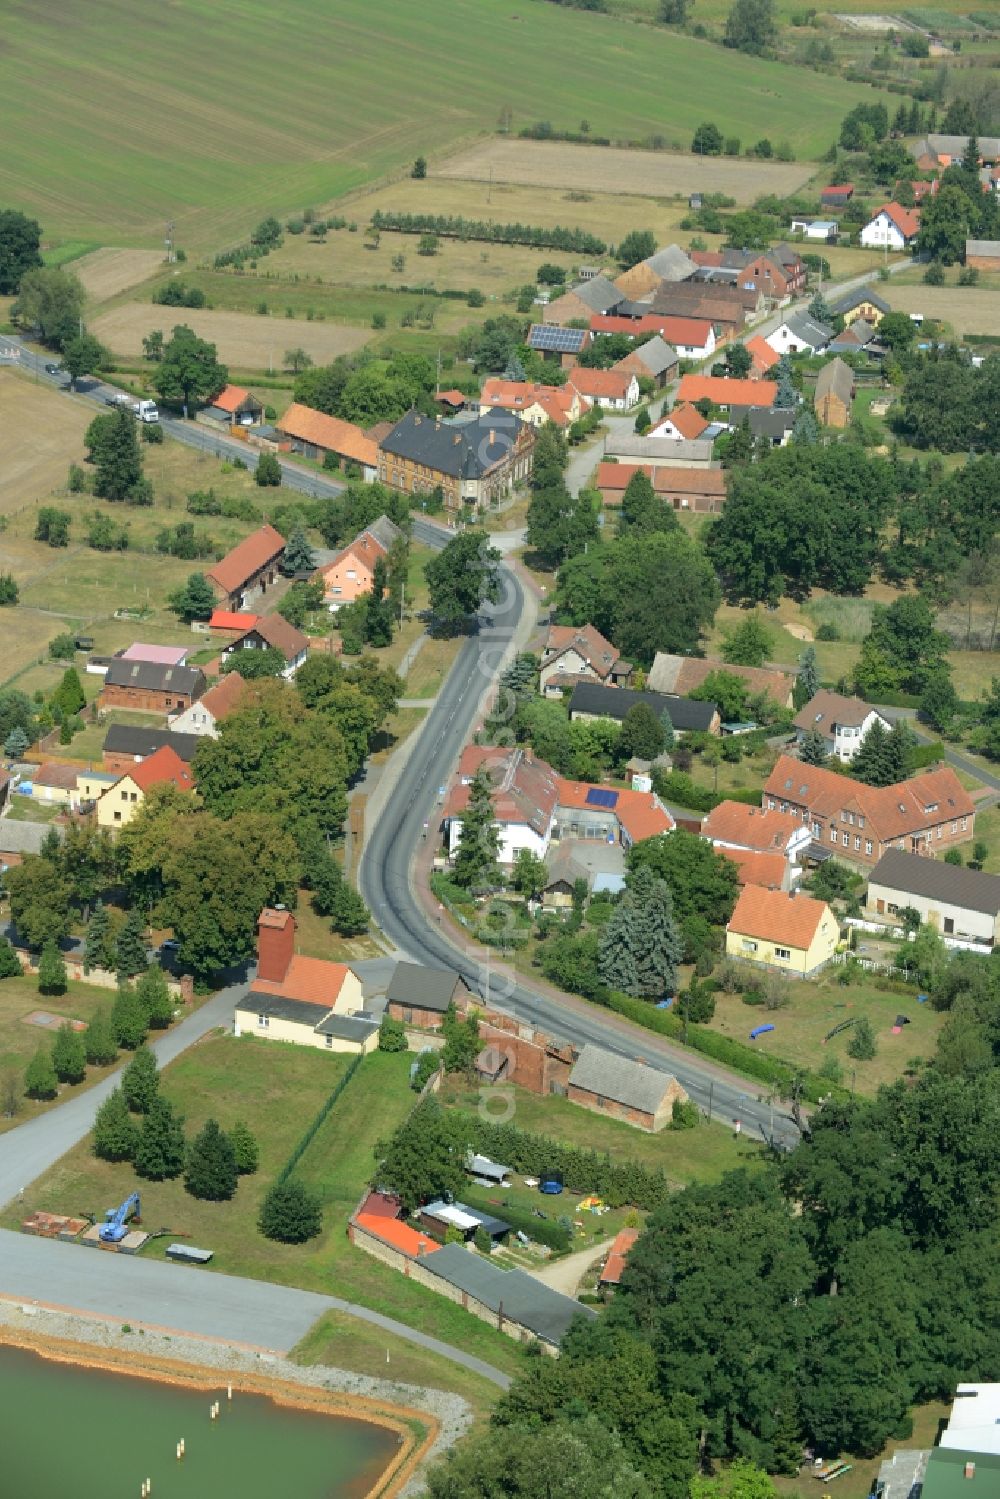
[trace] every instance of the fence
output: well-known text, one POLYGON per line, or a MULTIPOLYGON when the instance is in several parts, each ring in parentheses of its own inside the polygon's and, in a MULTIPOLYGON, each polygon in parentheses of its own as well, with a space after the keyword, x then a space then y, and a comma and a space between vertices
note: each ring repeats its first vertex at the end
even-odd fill
POLYGON ((282 1184, 288 1180, 296 1166, 357 1070, 365 1053, 358 1052, 352 1060, 347 1069, 294 1148, 285 1164, 277 1175, 276 1184, 282 1184))

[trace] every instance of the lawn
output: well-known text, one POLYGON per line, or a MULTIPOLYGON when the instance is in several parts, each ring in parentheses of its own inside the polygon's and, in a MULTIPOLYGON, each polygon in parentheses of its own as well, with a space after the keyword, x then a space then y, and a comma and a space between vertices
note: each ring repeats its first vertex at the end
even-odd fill
MULTIPOLYGON (((25 1017, 34 1011, 43 1010, 57 1017, 87 1022, 101 1006, 109 1010, 114 997, 113 991, 82 983, 70 982, 65 995, 39 995, 37 977, 4 978, 0 983, 0 1075, 12 1070, 21 1074, 39 1046, 48 1047, 55 1038, 55 1030, 27 1023, 25 1017)), ((115 1069, 117 1063, 105 1068, 89 1067, 84 1081, 75 1085, 61 1084, 56 1104, 66 1102, 115 1069)), ((22 1096, 20 1110, 13 1120, 8 1120, 0 1112, 0 1132, 20 1124, 54 1105, 22 1096)), ((22 1214, 16 1213, 18 1224, 22 1214)))
POLYGON ((127 247, 162 244, 165 221, 173 219, 175 243, 192 251, 243 238, 265 212, 295 213, 408 164, 419 151, 440 152, 474 132, 494 129, 501 111, 510 108, 515 131, 545 114, 557 128, 577 127, 584 108, 593 132, 632 139, 658 135, 686 146, 706 111, 706 79, 711 78, 711 113, 724 133, 789 141, 800 158, 818 157, 829 145, 846 110, 875 96, 861 85, 718 49, 695 38, 529 0, 515 8, 485 6, 478 0, 430 0, 418 6, 395 1, 341 0, 335 10, 307 0, 276 9, 260 0, 183 1, 151 16, 119 0, 99 10, 26 10, 0 61, 0 130, 7 145, 0 168, 0 199, 38 214, 48 235, 127 247), (72 90, 62 86, 69 57, 75 70, 72 90))
POLYGON ((1000 807, 991 807, 976 813, 975 836, 977 841, 981 840, 988 845, 989 853, 983 867, 986 872, 995 874, 1000 873, 1000 807))

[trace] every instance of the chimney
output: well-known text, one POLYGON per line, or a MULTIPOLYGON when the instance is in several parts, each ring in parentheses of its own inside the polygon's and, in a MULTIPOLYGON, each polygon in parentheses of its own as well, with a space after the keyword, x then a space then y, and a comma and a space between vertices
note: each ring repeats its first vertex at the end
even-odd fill
POLYGON ((258 979, 279 983, 285 977, 293 956, 296 925, 293 915, 288 910, 265 908, 261 913, 258 924, 258 979))

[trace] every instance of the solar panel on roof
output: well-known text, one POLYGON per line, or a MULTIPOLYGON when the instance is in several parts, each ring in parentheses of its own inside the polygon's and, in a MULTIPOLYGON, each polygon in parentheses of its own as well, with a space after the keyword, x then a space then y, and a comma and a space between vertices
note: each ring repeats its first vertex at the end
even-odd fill
POLYGON ((585 802, 590 805, 613 809, 616 805, 619 795, 617 791, 591 787, 587 792, 585 802))
POLYGON ((532 325, 529 336, 529 344, 532 348, 549 352, 573 352, 578 348, 581 340, 581 330, 561 327, 555 324, 532 325))

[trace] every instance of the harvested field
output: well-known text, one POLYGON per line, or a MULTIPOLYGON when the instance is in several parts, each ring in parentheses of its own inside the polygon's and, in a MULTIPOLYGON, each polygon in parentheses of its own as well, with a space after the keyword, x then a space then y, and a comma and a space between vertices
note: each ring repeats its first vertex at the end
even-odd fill
POLYGON ((164 264, 163 252, 153 250, 141 250, 104 247, 82 257, 72 264, 73 274, 78 276, 92 302, 102 302, 146 280, 164 264))
POLYGON ((923 285, 897 286, 891 283, 884 291, 894 310, 922 313, 926 317, 950 324, 958 335, 978 334, 1000 334, 1000 295, 987 289, 935 287, 923 285))
POLYGON ((95 319, 92 332, 118 354, 136 358, 142 354, 142 338, 155 329, 168 330, 181 322, 216 344, 222 361, 245 368, 281 368, 285 350, 301 346, 320 365, 363 345, 371 335, 368 330, 350 326, 263 317, 232 312, 163 307, 147 304, 127 303, 95 319))
POLYGON ((785 164, 659 152, 633 151, 515 139, 490 139, 433 167, 431 176, 490 181, 515 182, 542 187, 666 197, 695 192, 719 192, 734 197, 738 203, 749 203, 763 193, 785 195, 795 191, 811 177, 811 167, 798 163, 785 164))
MULTIPOLYGON (((65 482, 69 462, 79 460, 83 452, 82 437, 93 415, 91 409, 6 368, 0 368, 0 431, 4 434, 3 463, 0 467, 0 515, 6 514, 50 493, 65 482)), ((0 564, 3 559, 3 541, 0 537, 0 564)))

